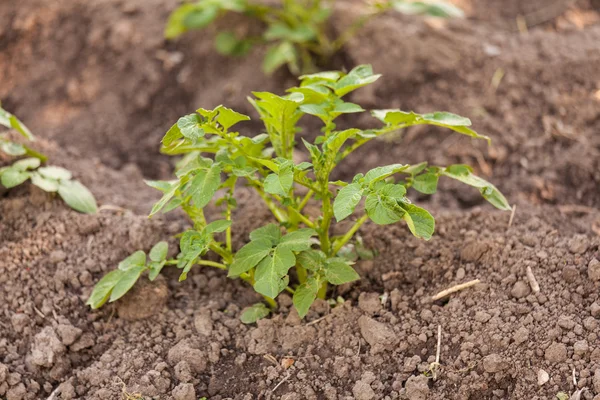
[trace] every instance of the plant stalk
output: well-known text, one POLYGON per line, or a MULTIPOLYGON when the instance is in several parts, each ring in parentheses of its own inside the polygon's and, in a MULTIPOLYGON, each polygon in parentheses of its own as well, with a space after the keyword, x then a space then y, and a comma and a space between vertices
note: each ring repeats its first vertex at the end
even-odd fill
POLYGON ((347 242, 351 240, 354 235, 358 230, 368 219, 368 215, 364 214, 361 218, 356 221, 354 225, 350 228, 346 234, 336 241, 332 254, 334 257, 347 242))

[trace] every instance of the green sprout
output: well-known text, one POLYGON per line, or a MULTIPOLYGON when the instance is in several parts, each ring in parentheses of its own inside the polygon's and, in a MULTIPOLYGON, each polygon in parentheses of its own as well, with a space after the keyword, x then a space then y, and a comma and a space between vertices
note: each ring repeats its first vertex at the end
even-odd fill
POLYGON ((124 295, 144 272, 148 270, 150 280, 154 279, 165 265, 173 265, 182 270, 179 280, 184 280, 193 266, 206 266, 226 270, 229 277, 241 279, 254 287, 270 308, 261 303, 246 309, 241 318, 246 324, 264 317, 276 307, 275 296, 284 291, 293 294, 293 304, 303 318, 316 298, 326 298, 329 284, 339 285, 358 280, 359 276, 348 258, 342 256, 344 247, 352 241, 361 226, 369 220, 382 226, 403 221, 414 236, 428 241, 434 232, 435 220, 428 211, 415 204, 407 197, 409 188, 428 195, 436 192, 439 177, 455 179, 478 189, 483 197, 500 210, 511 210, 508 202, 495 186, 475 175, 468 165, 430 166, 425 162, 413 165, 399 163, 377 167, 357 175, 349 182, 331 180, 332 171, 347 157, 371 140, 414 125, 432 125, 444 127, 472 138, 490 140, 469 128, 471 120, 446 112, 420 114, 398 110, 375 110, 371 112, 380 126, 365 130, 355 128, 338 130, 335 121, 343 114, 364 112, 363 107, 342 99, 351 92, 376 81, 380 76, 374 75, 369 65, 361 65, 346 73, 334 71, 302 76, 300 86, 289 89, 284 97, 266 92, 255 92, 251 102, 263 121, 265 132, 252 137, 242 135, 232 127, 251 118, 222 106, 210 110, 202 109, 180 118, 168 131, 162 141, 162 152, 171 155, 183 155, 172 181, 152 181, 147 183, 162 192, 163 196, 153 207, 150 216, 180 208, 189 216, 194 226, 180 235, 179 256, 167 260, 167 245, 164 241, 152 248, 149 259, 139 250, 119 264, 118 269, 107 274, 97 285, 87 302, 93 309, 124 295), (248 243, 236 251, 232 243, 232 217, 236 208, 235 191, 243 183, 254 189, 272 214, 275 221, 250 232, 248 243), (301 139, 310 156, 310 162, 295 163, 293 159, 299 119, 309 114, 323 121, 321 133, 312 143, 301 139), (203 210, 212 200, 223 211, 223 218, 209 222, 203 210), (344 234, 332 236, 331 225, 351 217, 354 221, 344 234), (308 203, 320 206, 318 212, 306 212, 308 203), (208 259, 208 252, 215 254, 219 261, 208 259))
MULTIPOLYGON (((95 213, 97 209, 96 201, 90 191, 78 181, 72 179, 71 172, 61 167, 55 166, 40 166, 48 160, 46 156, 34 150, 29 146, 9 140, 6 135, 0 135, 0 152, 12 157, 27 157, 18 160, 8 166, 0 167, 0 185, 8 189, 18 186, 28 180, 34 185, 47 192, 56 193, 74 210, 84 213, 95 213)), ((27 127, 16 117, 0 107, 0 125, 16 131, 28 141, 35 141, 35 137, 27 127)))

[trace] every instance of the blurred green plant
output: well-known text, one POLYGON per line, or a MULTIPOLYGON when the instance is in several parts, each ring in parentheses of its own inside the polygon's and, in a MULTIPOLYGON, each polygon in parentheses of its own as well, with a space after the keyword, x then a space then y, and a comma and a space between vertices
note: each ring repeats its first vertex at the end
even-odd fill
POLYGON ((329 180, 333 170, 349 155, 371 140, 414 125, 432 125, 444 127, 472 138, 490 140, 469 128, 471 120, 446 112, 420 114, 398 110, 376 110, 371 113, 384 126, 365 130, 355 128, 338 130, 335 120, 343 114, 365 112, 360 105, 345 101, 343 97, 353 91, 376 81, 380 76, 374 75, 369 65, 361 65, 347 73, 332 71, 302 76, 300 86, 291 88, 282 96, 267 92, 255 92, 250 102, 258 112, 264 124, 265 132, 252 137, 240 135, 232 126, 251 118, 222 106, 209 110, 200 108, 194 113, 182 117, 171 127, 162 140, 162 152, 171 155, 185 155, 177 164, 174 181, 147 181, 150 186, 163 192, 163 196, 153 207, 149 216, 181 208, 193 222, 193 227, 181 234, 178 257, 167 259, 167 242, 161 242, 151 250, 148 259, 143 251, 138 251, 120 263, 117 270, 110 272, 97 284, 87 303, 94 309, 124 295, 145 271, 153 281, 165 265, 173 265, 182 270, 179 279, 184 280, 193 266, 208 266, 226 270, 229 277, 242 279, 252 285, 271 308, 260 303, 246 309, 240 317, 245 324, 267 316, 276 306, 275 297, 284 290, 293 294, 293 304, 303 318, 316 298, 325 298, 329 284, 339 285, 360 279, 352 265, 355 258, 372 258, 373 254, 357 242, 354 254, 345 249, 368 219, 381 226, 403 221, 414 236, 428 241, 434 232, 435 220, 428 211, 414 204, 406 195, 409 188, 425 194, 436 193, 439 177, 448 177, 479 189, 482 196, 498 209, 511 210, 507 200, 492 184, 473 174, 472 169, 467 165, 430 166, 425 162, 416 165, 394 164, 378 167, 357 175, 349 182, 329 180), (276 223, 269 223, 251 232, 247 244, 234 252, 232 241, 232 213, 236 207, 235 190, 241 180, 253 188, 271 212, 276 223), (312 161, 296 163, 293 158, 299 119, 309 114, 323 121, 322 133, 311 143, 302 139, 312 161), (355 214, 358 208, 361 214, 342 235, 331 236, 332 220, 341 221, 355 214), (215 206, 222 208, 224 218, 208 222, 203 209, 218 195, 215 206), (305 206, 310 203, 320 205, 320 212, 306 213, 305 206), (290 269, 295 266, 296 283, 290 284, 290 269), (219 261, 207 259, 209 251, 217 256, 219 261))
MULTIPOLYGON (((29 180, 36 186, 47 192, 56 193, 74 210, 84 213, 93 213, 97 211, 96 201, 90 191, 78 181, 72 179, 71 172, 61 167, 41 165, 48 160, 46 156, 36 151, 27 145, 11 141, 6 134, 0 134, 0 151, 11 157, 24 157, 7 166, 0 167, 0 184, 7 189, 15 187, 29 180)), ((16 117, 5 110, 0 105, 0 125, 16 131, 28 141, 35 141, 35 137, 27 127, 16 117)))
POLYGON ((371 19, 389 10, 393 10, 410 15, 425 15, 441 17, 463 17, 462 10, 442 0, 421 1, 399 0, 392 0, 369 2, 363 15, 351 22, 347 28, 336 37, 331 36, 328 24, 336 0, 284 0, 272 5, 244 0, 201 0, 191 3, 185 3, 171 13, 165 31, 165 36, 169 39, 175 38, 190 30, 203 29, 220 17, 227 18, 228 13, 239 13, 261 21, 265 28, 261 35, 249 37, 238 37, 234 32, 227 30, 219 32, 215 40, 215 48, 222 54, 233 56, 244 56, 254 45, 268 45, 262 67, 264 72, 269 75, 285 64, 294 75, 317 72, 317 65, 324 65, 337 52, 371 19))

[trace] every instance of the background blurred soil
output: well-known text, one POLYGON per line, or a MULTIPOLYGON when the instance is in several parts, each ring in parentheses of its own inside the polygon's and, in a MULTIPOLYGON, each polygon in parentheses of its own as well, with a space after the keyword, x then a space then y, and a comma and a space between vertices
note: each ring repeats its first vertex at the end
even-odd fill
MULTIPOLYGON (((493 137, 492 148, 433 128, 415 127, 398 136, 372 143, 340 168, 339 175, 347 178, 381 163, 429 161, 441 165, 465 161, 495 183, 517 207, 514 220, 482 203, 477 192, 447 183, 431 198, 422 198, 437 218, 437 233, 430 243, 412 239, 403 226, 381 228, 367 224, 360 232, 367 246, 378 251, 377 259, 356 264, 363 281, 334 290, 347 301, 336 308, 317 302, 304 322, 298 319, 287 296, 280 296, 279 314, 250 327, 239 323, 240 310, 259 299, 251 289, 217 271, 198 269, 182 284, 173 270, 155 284, 140 285, 123 301, 93 313, 83 304, 96 281, 130 252, 171 237, 186 225, 178 216, 154 220, 144 217, 157 194, 143 185, 142 178, 168 178, 172 162, 157 153, 160 137, 179 116, 197 108, 223 104, 256 117, 245 98, 253 89, 281 92, 296 81, 284 71, 269 79, 260 73, 260 50, 241 60, 217 56, 207 33, 192 33, 172 44, 161 39, 164 21, 177 2, 168 0, 28 1, 0 3, 0 96, 4 107, 22 118, 41 138, 38 144, 56 164, 66 166, 95 193, 102 208, 97 216, 79 215, 31 185, 0 194, 0 398, 113 399, 140 394, 147 398, 189 400, 205 396, 211 399, 544 399, 585 388, 580 398, 589 400, 600 397, 600 296, 600 17, 592 1, 457 1, 468 13, 467 20, 439 22, 388 14, 371 23, 337 58, 331 68, 347 68, 367 62, 385 76, 377 84, 357 92, 352 99, 367 108, 398 108, 420 111, 445 110, 471 117, 477 131, 493 137), (477 278, 483 283, 441 302, 431 302, 431 296, 452 285, 477 278), (434 381, 429 370, 435 360, 438 325, 442 327, 441 364, 434 381), (529 266, 539 281, 541 293, 532 293, 525 272, 529 266), (542 370, 550 380, 538 385, 542 370)), ((242 190, 235 242, 239 248, 252 228, 268 217, 255 197, 242 190)), ((340 6, 332 23, 337 31, 362 9, 360 0, 340 6)), ((303 135, 314 136, 316 126, 307 118, 303 135)), ((366 127, 374 122, 363 117, 345 123, 366 127)), ((260 125, 253 121, 244 126, 253 135, 260 125)), ((237 29, 255 29, 240 19, 237 29)))

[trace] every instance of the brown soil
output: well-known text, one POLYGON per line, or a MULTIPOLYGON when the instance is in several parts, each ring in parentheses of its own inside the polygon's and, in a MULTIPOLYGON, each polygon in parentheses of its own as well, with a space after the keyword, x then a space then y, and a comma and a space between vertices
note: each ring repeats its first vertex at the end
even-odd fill
MULTIPOLYGON (((250 326, 239 323, 240 310, 259 299, 252 289, 216 270, 197 269, 181 284, 173 270, 153 284, 141 284, 122 301, 92 313, 84 303, 95 282, 127 254, 173 236, 187 224, 179 216, 151 221, 144 216, 157 194, 143 185, 142 177, 168 177, 170 161, 156 155, 157 141, 171 122, 191 109, 223 103, 251 114, 244 97, 253 89, 280 91, 295 82, 283 72, 270 81, 259 73, 260 53, 235 61, 215 55, 208 40, 193 34, 174 44, 161 40, 162 23, 175 0, 28 1, 0 3, 0 95, 4 106, 22 117, 43 139, 38 144, 56 163, 69 168, 92 189, 103 207, 97 216, 79 215, 29 184, 0 196, 0 399, 93 399, 144 398, 191 400, 205 396, 211 399, 551 399, 560 391, 571 393, 585 388, 580 399, 600 399, 600 185, 600 19, 591 2, 511 1, 499 5, 487 0, 461 0, 471 19, 443 24, 388 15, 367 27, 336 61, 336 68, 369 62, 385 76, 383 82, 355 94, 354 100, 370 108, 443 109, 472 117, 476 129, 493 137, 494 146, 488 149, 433 129, 411 129, 401 139, 374 143, 344 165, 339 174, 347 177, 384 162, 468 162, 496 183, 518 207, 510 227, 508 214, 481 207, 472 192, 447 183, 428 201, 437 219, 437 233, 429 243, 413 239, 403 226, 381 227, 367 225, 360 231, 365 243, 379 254, 374 260, 357 263, 361 282, 336 288, 330 295, 346 301, 333 309, 325 302, 316 303, 304 322, 291 310, 289 297, 281 295, 278 315, 250 326), (477 278, 482 283, 434 303, 430 297, 445 288, 477 278), (438 325, 441 329, 440 364, 434 380, 430 374, 437 348, 438 325), (541 291, 533 294, 526 275, 528 266, 538 280, 541 291), (515 19, 522 14, 531 27, 527 34, 516 29, 515 19), (538 385, 540 370, 548 374, 550 381, 538 385), (503 71, 504 76, 495 87, 491 81, 503 71)), ((268 216, 249 192, 242 191, 235 244, 241 247, 249 231, 268 216)), ((354 3, 337 14, 334 27, 338 30, 359 7, 354 3)), ((366 126, 367 119, 348 122, 366 126)))

